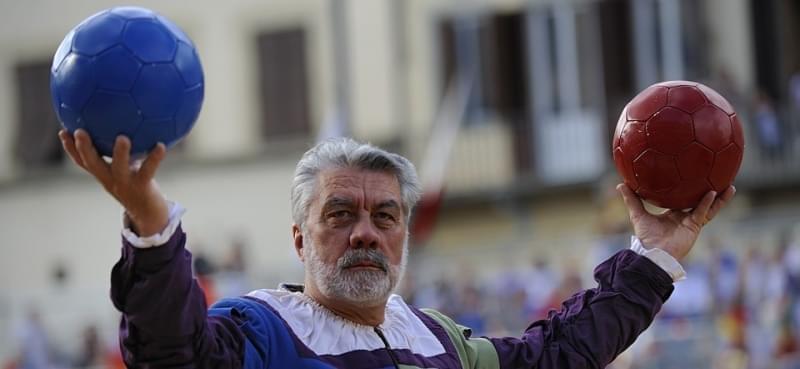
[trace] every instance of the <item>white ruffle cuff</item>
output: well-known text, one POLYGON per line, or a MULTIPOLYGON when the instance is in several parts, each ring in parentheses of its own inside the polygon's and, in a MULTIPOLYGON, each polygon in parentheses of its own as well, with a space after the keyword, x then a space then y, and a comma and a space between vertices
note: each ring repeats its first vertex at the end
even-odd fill
POLYGON ((671 276, 674 282, 686 279, 686 272, 679 262, 672 256, 664 250, 657 248, 653 248, 649 249, 645 248, 640 239, 636 236, 632 236, 630 249, 635 252, 648 258, 660 267, 671 276))
POLYGON ((124 227, 122 231, 122 236, 133 246, 137 248, 144 248, 157 247, 166 243, 173 235, 181 221, 182 216, 187 211, 179 204, 172 201, 168 201, 169 221, 166 227, 159 233, 152 235, 143 237, 133 232, 131 228, 131 221, 126 212, 123 212, 123 221, 124 227))

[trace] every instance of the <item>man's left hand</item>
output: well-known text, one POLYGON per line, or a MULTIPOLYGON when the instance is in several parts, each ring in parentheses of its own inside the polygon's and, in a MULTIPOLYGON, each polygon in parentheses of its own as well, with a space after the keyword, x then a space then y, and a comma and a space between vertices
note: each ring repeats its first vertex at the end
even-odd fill
POLYGON ((731 186, 718 196, 715 191, 709 191, 692 211, 667 210, 659 214, 651 214, 645 209, 641 199, 628 187, 624 184, 619 184, 616 189, 621 193, 629 214, 630 219, 633 225, 635 234, 646 248, 659 248, 670 254, 679 261, 688 254, 694 245, 703 227, 715 217, 730 201, 736 192, 735 187, 731 186))

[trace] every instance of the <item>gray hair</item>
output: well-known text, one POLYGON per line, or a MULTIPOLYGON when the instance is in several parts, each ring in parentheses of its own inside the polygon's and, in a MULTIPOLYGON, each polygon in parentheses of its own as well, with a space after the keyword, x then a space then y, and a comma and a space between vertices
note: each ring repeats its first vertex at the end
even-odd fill
POLYGON ((421 197, 421 188, 414 165, 403 156, 385 151, 369 144, 361 143, 349 138, 333 138, 321 142, 306 152, 298 162, 295 172, 291 191, 292 211, 293 222, 302 228, 308 216, 309 207, 315 190, 318 174, 326 169, 336 169, 353 168, 374 171, 387 171, 395 175, 400 187, 403 210, 408 221, 414 206, 421 197))

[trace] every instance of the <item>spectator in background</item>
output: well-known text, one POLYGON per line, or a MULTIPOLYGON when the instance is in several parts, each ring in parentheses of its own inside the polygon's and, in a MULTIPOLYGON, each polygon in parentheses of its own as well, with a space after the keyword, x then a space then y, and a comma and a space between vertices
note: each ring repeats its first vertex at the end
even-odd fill
POLYGON ((765 158, 772 160, 781 159, 784 144, 779 119, 772 101, 765 91, 761 90, 757 93, 754 109, 754 117, 755 129, 761 154, 765 158))
POLYGON ((791 101, 790 112, 791 115, 790 124, 791 137, 796 145, 800 138, 800 65, 798 65, 789 80, 789 93, 791 101))
POLYGON ((206 303, 207 305, 211 305, 212 303, 216 302, 219 296, 217 292, 213 277, 216 270, 215 266, 205 254, 201 252, 196 252, 193 261, 193 269, 195 277, 204 294, 206 303))
POLYGON ((697 260, 689 260, 685 267, 687 272, 692 278, 688 278, 675 286, 675 290, 672 297, 664 306, 662 312, 665 316, 676 317, 697 317, 708 316, 712 311, 712 307, 713 299, 710 287, 708 266, 704 263, 697 260))
POLYGON ((708 86, 714 89, 728 100, 737 112, 737 114, 746 114, 747 112, 745 108, 748 105, 745 97, 740 87, 741 85, 730 71, 728 67, 724 65, 721 65, 715 69, 716 72, 712 78, 704 83, 708 86))
POLYGON ((798 352, 800 348, 797 341, 798 337, 795 327, 794 314, 798 290, 797 282, 800 277, 800 263, 798 251, 792 241, 791 232, 785 230, 778 239, 779 246, 776 252, 776 261, 780 263, 775 269, 780 274, 774 277, 783 281, 778 286, 777 282, 775 288, 782 288, 779 294, 775 290, 776 299, 775 303, 777 312, 776 316, 775 339, 775 356, 782 367, 798 367, 786 365, 793 362, 798 364, 798 352))
POLYGON ((796 112, 800 112, 800 65, 795 71, 792 75, 789 80, 789 91, 792 103, 793 108, 796 112))
POLYGON ((244 240, 241 238, 235 237, 232 242, 229 252, 223 266, 223 271, 245 273, 246 271, 245 253, 246 246, 244 240))
POLYGON ((750 360, 749 367, 753 369, 762 369, 769 368, 775 357, 777 332, 779 321, 777 316, 786 285, 785 274, 782 264, 780 252, 775 252, 769 260, 760 250, 764 246, 755 240, 748 253, 745 276, 745 298, 747 309, 747 323, 746 330, 748 351, 750 360))
MULTIPOLYGON (((800 245, 790 232, 786 232, 784 241, 788 246, 788 248, 785 259, 787 263, 787 269, 789 273, 789 283, 788 281, 790 301, 787 313, 788 315, 788 324, 791 331, 791 336, 796 346, 800 341, 800 245)), ((795 352, 795 360, 799 361, 797 352, 795 352)))
MULTIPOLYGON (((525 265, 521 268, 510 268, 497 272, 487 278, 479 292, 484 296, 480 296, 480 302, 487 334, 492 336, 503 335, 512 335, 519 334, 526 325, 534 318, 528 303, 529 298, 527 291, 534 277, 528 265, 525 265)), ((552 286, 543 286, 542 290, 552 289, 552 286)), ((507 264, 513 264, 510 259, 507 264)))
POLYGON ((17 369, 52 369, 57 367, 54 362, 52 349, 45 329, 42 322, 38 309, 34 307, 29 307, 26 318, 17 333, 20 350, 19 359, 16 366, 17 369))
POLYGON ((744 258, 743 273, 743 297, 745 309, 745 341, 748 352, 749 368, 756 369, 765 368, 769 358, 769 347, 767 343, 768 334, 760 323, 760 303, 764 296, 763 289, 766 278, 766 261, 760 249, 760 245, 757 240, 752 240, 744 258))
POLYGON ((557 311, 561 307, 561 303, 565 301, 581 290, 583 284, 580 273, 571 268, 567 267, 557 288, 553 292, 543 309, 537 313, 537 318, 546 318, 551 310, 557 311))
POLYGON ((787 274, 787 286, 789 295, 795 300, 800 296, 800 246, 795 241, 793 237, 792 231, 787 229, 781 235, 779 241, 779 247, 783 256, 782 257, 787 274))
POLYGON ((102 346, 99 334, 96 326, 90 325, 85 328, 82 335, 82 346, 78 356, 75 362, 76 367, 81 368, 86 368, 98 366, 102 364, 105 356, 104 350, 102 346))
POLYGON ((711 290, 713 297, 712 302, 714 312, 718 314, 726 314, 741 293, 740 290, 740 272, 736 255, 727 245, 723 245, 719 237, 709 237, 708 246, 711 256, 709 264, 709 279, 711 290))
POLYGON ((246 243, 242 237, 234 237, 224 261, 219 271, 214 276, 215 285, 220 298, 240 296, 250 290, 247 275, 246 252, 246 243))
POLYGON ((745 338, 746 316, 744 297, 743 269, 731 247, 723 242, 719 237, 714 236, 709 239, 708 245, 710 253, 709 268, 710 275, 709 279, 711 290, 713 295, 712 304, 713 319, 719 335, 718 341, 712 354, 713 365, 714 369, 745 369, 747 362, 747 351, 745 338))
POLYGON ((434 309, 442 311, 448 311, 456 301, 451 290, 448 286, 449 283, 442 277, 440 277, 429 283, 421 283, 417 285, 417 289, 413 294, 413 303, 422 306, 430 306, 434 309))
POLYGON ((544 257, 539 257, 532 260, 530 269, 522 273, 519 279, 519 285, 524 287, 526 298, 526 319, 537 319, 548 306, 551 302, 552 296, 558 284, 558 277, 544 257), (541 281, 534 284, 528 281, 541 281))
POLYGON ((486 324, 484 316, 484 312, 482 307, 481 292, 474 282, 464 284, 460 290, 460 302, 458 311, 454 316, 459 323, 471 328, 474 334, 479 335, 486 335, 486 324))

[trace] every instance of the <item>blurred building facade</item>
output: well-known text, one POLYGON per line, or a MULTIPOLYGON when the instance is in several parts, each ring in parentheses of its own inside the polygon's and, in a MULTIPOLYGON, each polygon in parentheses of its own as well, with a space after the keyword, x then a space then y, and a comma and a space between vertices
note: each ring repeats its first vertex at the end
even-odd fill
MULTIPOLYGON (((192 133, 173 151, 158 176, 166 195, 190 209, 185 218, 191 249, 221 257, 232 238, 245 237, 250 246, 247 262, 255 287, 301 276, 301 268, 290 245, 289 189, 293 167, 300 154, 320 137, 347 134, 405 154, 417 164, 429 189, 445 189, 433 234, 417 248, 418 279, 459 272, 466 265, 481 265, 475 276, 525 263, 535 254, 582 265, 577 272, 587 274, 595 262, 626 243, 627 217, 612 189, 617 181, 610 155, 610 139, 622 108, 638 91, 659 80, 684 79, 704 82, 729 98, 743 119, 748 147, 738 179, 738 200, 709 231, 719 234, 743 234, 773 239, 772 230, 793 227, 800 214, 800 71, 800 51, 792 44, 800 34, 800 3, 788 0, 479 0, 463 1, 441 0, 235 0, 221 4, 209 1, 179 2, 136 1, 136 5, 152 8, 178 23, 196 43, 205 70, 206 94, 203 111, 192 133)), ((120 210, 92 181, 67 162, 56 138, 58 124, 50 106, 48 73, 55 48, 70 28, 92 13, 117 4, 103 0, 3 2, 0 29, 0 199, 0 343, 14 340, 9 333, 27 304, 57 305, 71 312, 58 315, 42 311, 42 317, 60 332, 77 332, 90 321, 112 328, 117 317, 107 300, 108 271, 118 256, 120 210), (63 279, 53 277, 56 267, 63 268, 63 279)), ((8 354, 11 346, 0 344, 0 362, 8 354)), ((732 245, 744 250, 747 236, 732 245)))

